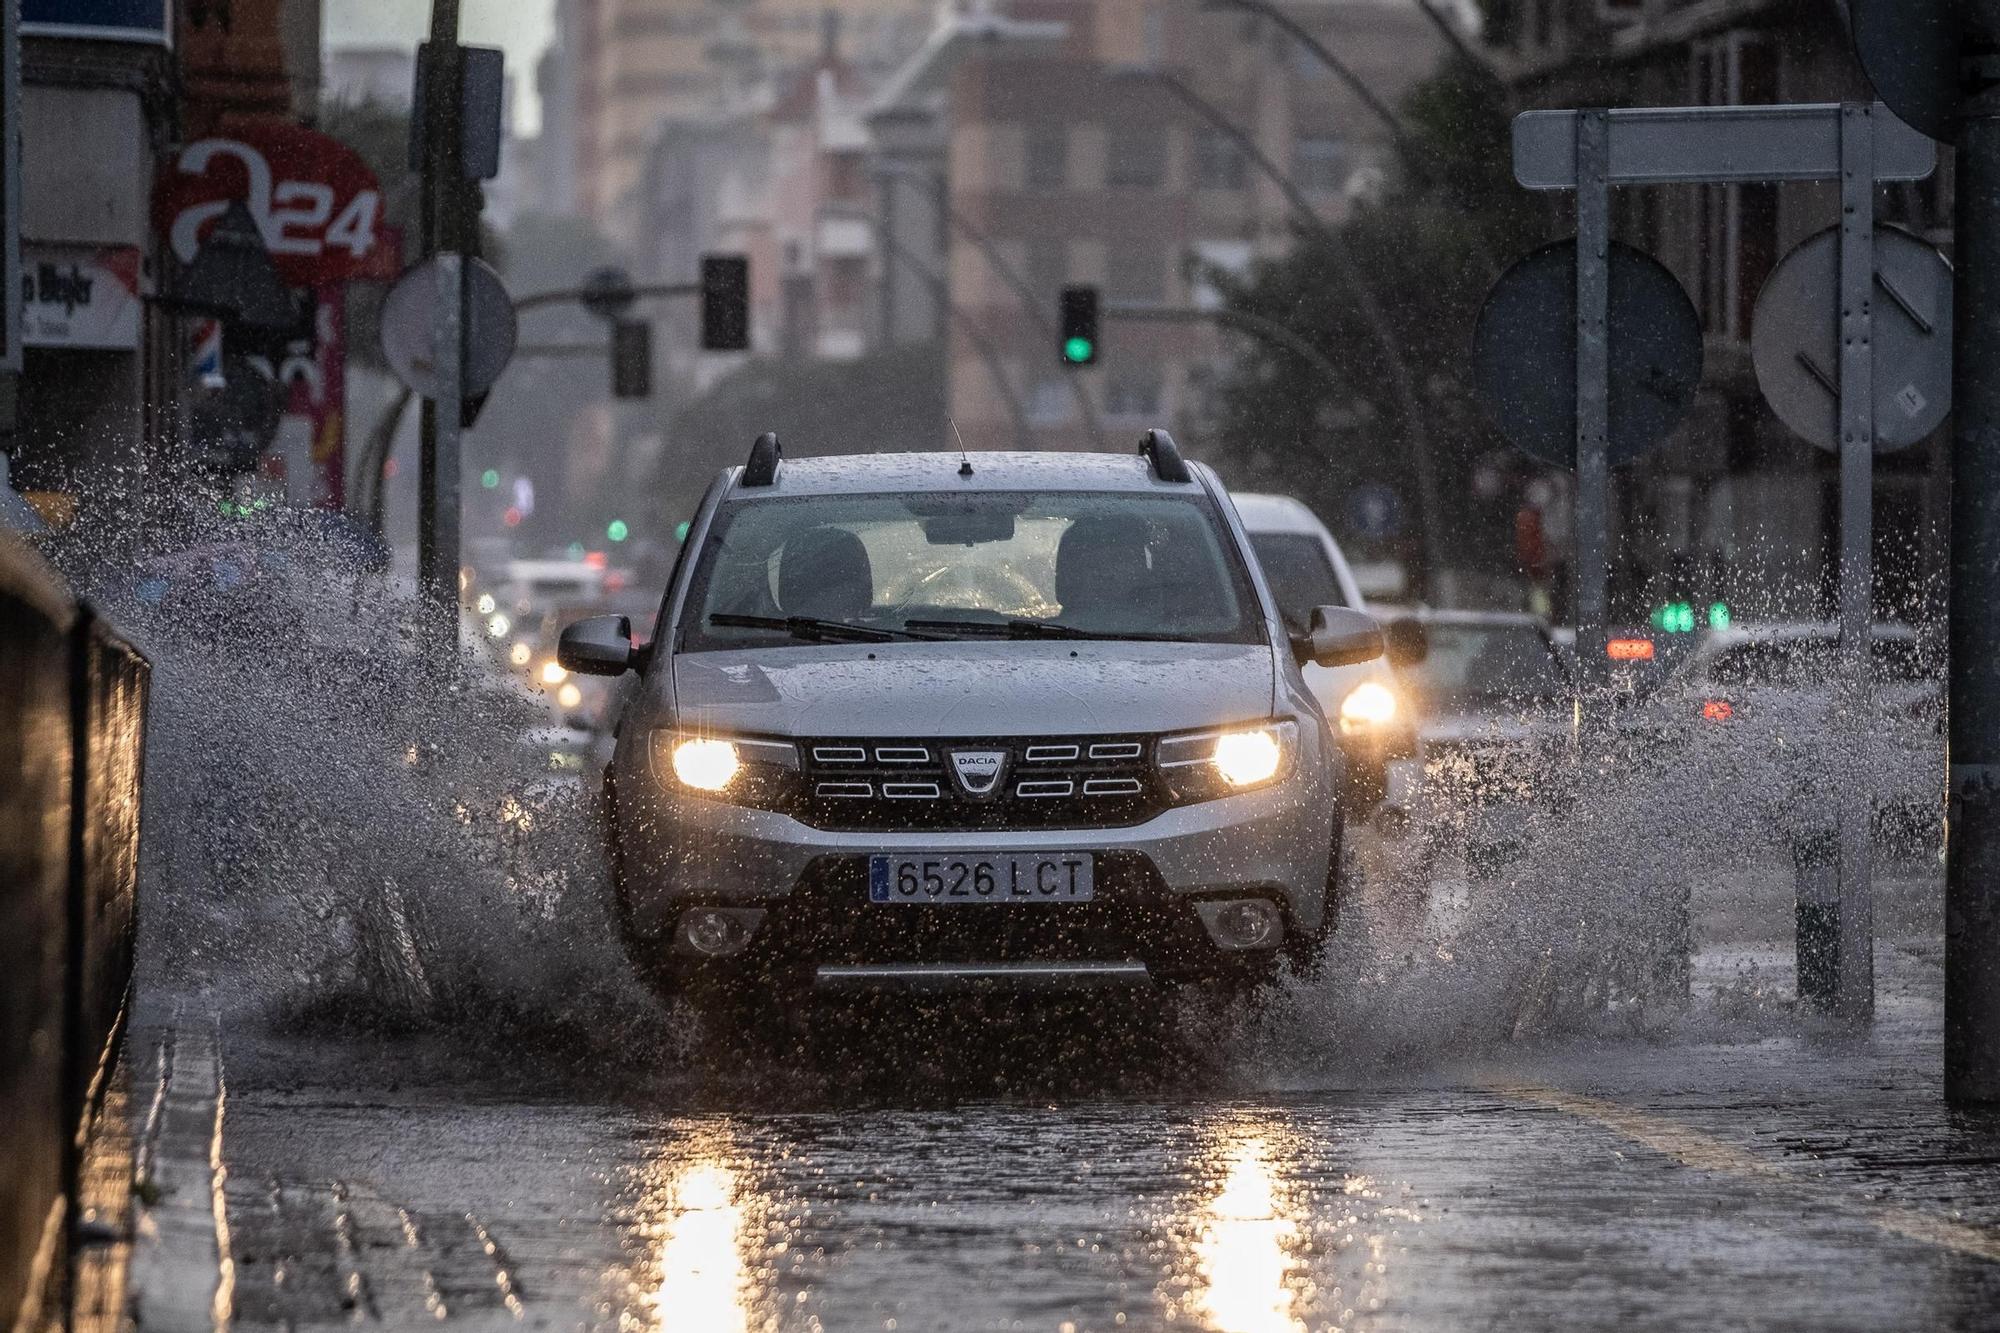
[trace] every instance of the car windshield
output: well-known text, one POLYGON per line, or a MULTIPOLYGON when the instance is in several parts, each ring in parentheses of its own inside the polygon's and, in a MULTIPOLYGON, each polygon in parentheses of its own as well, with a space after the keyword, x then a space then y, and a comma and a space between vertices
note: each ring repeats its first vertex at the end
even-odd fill
MULTIPOLYGON (((1708 678, 1717 685, 1810 688, 1824 687, 1834 680, 1838 662, 1837 640, 1830 634, 1754 640, 1734 645, 1715 654, 1708 667, 1708 678)), ((1928 679, 1935 671, 1914 639, 1877 637, 1871 651, 1874 680, 1885 683, 1904 683, 1928 679)))
POLYGON ((731 499, 721 508, 693 576, 682 621, 683 651, 771 645, 798 638, 781 620, 899 632, 913 625, 924 635, 1002 634, 1058 628, 1068 636, 1254 642, 1261 636, 1254 597, 1213 508, 1203 497, 1110 492, 923 492, 731 499), (764 617, 770 624, 716 623, 764 617))
POLYGON ((1249 539, 1286 626, 1297 634, 1306 631, 1314 607, 1347 605, 1333 566, 1319 537, 1309 533, 1254 533, 1249 539))
POLYGON ((1570 684, 1546 637, 1531 624, 1468 624, 1432 623, 1427 626, 1428 652, 1423 662, 1409 671, 1418 692, 1429 699, 1447 701, 1498 701, 1541 702, 1567 697, 1570 684))

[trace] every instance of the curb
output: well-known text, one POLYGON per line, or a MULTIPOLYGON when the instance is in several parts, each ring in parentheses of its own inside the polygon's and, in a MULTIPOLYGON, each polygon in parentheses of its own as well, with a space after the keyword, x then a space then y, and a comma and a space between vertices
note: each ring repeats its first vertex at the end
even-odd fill
POLYGON ((143 1130, 137 1149, 135 1192, 139 1201, 126 1303, 131 1322, 148 1333, 214 1333, 230 1326, 235 1274, 224 1198, 227 1171, 222 1158, 222 1131, 226 1095, 216 1017, 197 1024, 163 1028, 146 1035, 158 1058, 143 1130))

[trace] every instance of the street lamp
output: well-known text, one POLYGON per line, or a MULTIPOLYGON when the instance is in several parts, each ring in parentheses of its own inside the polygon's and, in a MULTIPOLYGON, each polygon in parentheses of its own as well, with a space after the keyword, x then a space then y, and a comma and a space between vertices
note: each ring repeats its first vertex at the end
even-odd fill
MULTIPOLYGON (((1057 332, 1029 285, 983 231, 974 225, 951 204, 943 182, 913 168, 878 162, 873 169, 876 175, 935 188, 940 212, 954 230, 975 247, 1016 296, 1024 312, 1048 341, 1056 341, 1057 332)), ((1081 411, 1086 428, 1098 445, 1104 443, 1104 433, 1095 405, 1078 377, 1065 377, 1081 411)), ((886 233, 888 226, 886 220, 879 231, 886 233)))
POLYGON ((1436 458, 1415 376, 1406 351, 1389 322, 1382 305, 1350 253, 1340 232, 1323 220, 1298 186, 1277 166, 1248 133, 1233 123, 1222 111, 1169 71, 1150 66, 1128 66, 1112 70, 1113 79, 1146 79, 1160 85, 1230 141, 1281 191, 1300 224, 1321 240, 1332 260, 1336 277, 1347 290, 1388 362, 1390 383, 1411 434, 1413 461, 1423 518, 1423 550, 1430 573, 1442 570, 1441 523, 1442 502, 1436 470, 1436 458))

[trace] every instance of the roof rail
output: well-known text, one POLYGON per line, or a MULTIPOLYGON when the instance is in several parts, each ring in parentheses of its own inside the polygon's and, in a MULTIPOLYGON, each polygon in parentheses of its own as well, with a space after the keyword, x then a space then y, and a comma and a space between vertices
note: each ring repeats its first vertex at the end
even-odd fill
POLYGON ((783 450, 775 432, 765 432, 755 440, 740 478, 740 485, 747 487, 761 487, 774 485, 783 450))
POLYGON ((1149 463, 1159 480, 1171 483, 1190 483, 1193 478, 1175 442, 1165 429, 1155 428, 1146 431, 1137 450, 1149 463))

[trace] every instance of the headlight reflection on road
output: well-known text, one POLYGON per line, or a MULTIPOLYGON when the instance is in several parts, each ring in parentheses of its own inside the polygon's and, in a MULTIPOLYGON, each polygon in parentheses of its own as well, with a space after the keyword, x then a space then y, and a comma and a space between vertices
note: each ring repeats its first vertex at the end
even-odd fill
POLYGON ((657 1285, 650 1304, 654 1328, 662 1330, 696 1329, 727 1333, 747 1333, 750 1328, 751 1270, 745 1257, 746 1221, 736 1170, 719 1161, 698 1159, 679 1168, 667 1188, 661 1225, 657 1285))
POLYGON ((1199 1229, 1194 1244, 1190 1311, 1219 1333, 1301 1333, 1306 1326, 1297 1313, 1303 1275, 1295 1270, 1293 1251, 1300 1235, 1294 1205, 1286 1198, 1273 1168, 1273 1146, 1268 1138, 1256 1134, 1226 1145, 1220 1161, 1222 1184, 1196 1220, 1199 1229))

